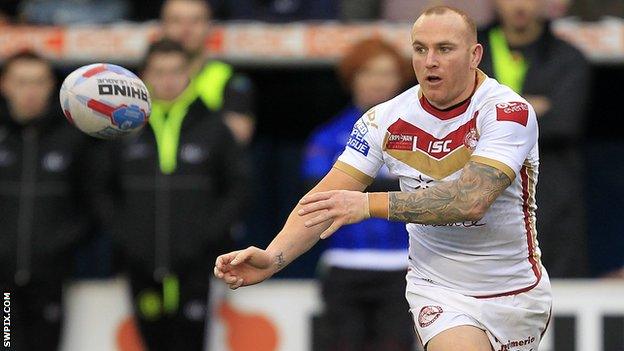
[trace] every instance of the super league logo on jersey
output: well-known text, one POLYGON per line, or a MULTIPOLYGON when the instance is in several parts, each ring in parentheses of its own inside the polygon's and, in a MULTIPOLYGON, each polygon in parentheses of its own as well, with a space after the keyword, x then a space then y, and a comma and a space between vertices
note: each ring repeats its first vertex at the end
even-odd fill
POLYGON ((368 128, 362 120, 358 120, 355 125, 348 139, 347 146, 366 156, 367 156, 370 146, 364 138, 368 132, 368 128))
POLYGON ((498 103, 496 106, 496 115, 498 121, 510 121, 518 123, 524 126, 528 125, 527 124, 529 111, 527 103, 522 102, 509 102, 505 103, 498 103))

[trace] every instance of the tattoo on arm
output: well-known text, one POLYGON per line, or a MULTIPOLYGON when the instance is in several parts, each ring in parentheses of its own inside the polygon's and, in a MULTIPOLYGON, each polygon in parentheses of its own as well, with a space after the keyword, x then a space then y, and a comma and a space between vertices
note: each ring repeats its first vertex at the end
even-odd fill
POLYGON ((493 167, 475 162, 468 162, 457 180, 447 182, 416 192, 389 192, 389 219, 411 223, 432 224, 446 224, 467 221, 472 221, 479 218, 502 192, 506 188, 512 183, 509 177, 503 172, 493 167))
POLYGON ((280 252, 276 257, 276 261, 278 270, 281 270, 286 264, 284 257, 284 256, 283 252, 280 252))

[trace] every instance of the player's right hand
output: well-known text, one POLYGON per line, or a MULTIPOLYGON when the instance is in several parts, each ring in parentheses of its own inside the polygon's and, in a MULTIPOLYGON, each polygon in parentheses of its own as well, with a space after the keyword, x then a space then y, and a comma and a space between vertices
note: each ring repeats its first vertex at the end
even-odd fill
POLYGON ((274 274, 271 257, 267 251, 251 246, 246 249, 235 251, 219 256, 216 260, 214 270, 214 275, 225 282, 233 290, 239 287, 256 284, 268 278, 274 274))

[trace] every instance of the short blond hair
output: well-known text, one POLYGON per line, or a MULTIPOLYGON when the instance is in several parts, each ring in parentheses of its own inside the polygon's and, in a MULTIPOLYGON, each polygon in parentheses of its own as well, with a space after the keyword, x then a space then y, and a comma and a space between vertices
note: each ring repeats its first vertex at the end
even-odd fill
POLYGON ((464 21, 467 27, 468 32, 470 39, 477 43, 477 26, 475 21, 464 11, 460 9, 451 6, 441 5, 430 7, 422 12, 419 18, 426 15, 441 15, 450 12, 458 14, 464 21))

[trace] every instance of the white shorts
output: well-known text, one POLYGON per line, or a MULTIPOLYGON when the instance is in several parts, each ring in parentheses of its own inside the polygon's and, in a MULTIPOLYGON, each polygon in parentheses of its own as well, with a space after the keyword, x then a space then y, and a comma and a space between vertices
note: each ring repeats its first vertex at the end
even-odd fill
POLYGON ((537 351, 540 340, 548 325, 552 303, 551 286, 545 269, 543 269, 540 282, 530 291, 514 295, 490 298, 477 298, 463 295, 446 288, 440 287, 419 278, 410 270, 407 275, 406 297, 410 306, 410 311, 413 317, 417 333, 424 346, 435 336, 441 332, 457 326, 466 325, 474 326, 485 331, 495 351, 537 351))

